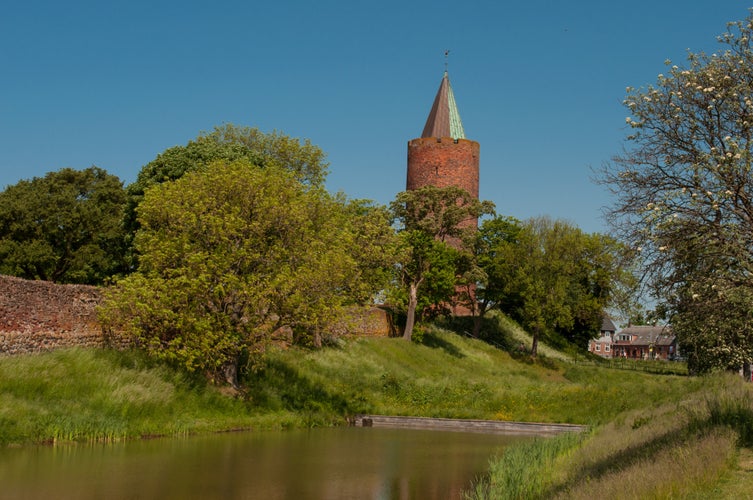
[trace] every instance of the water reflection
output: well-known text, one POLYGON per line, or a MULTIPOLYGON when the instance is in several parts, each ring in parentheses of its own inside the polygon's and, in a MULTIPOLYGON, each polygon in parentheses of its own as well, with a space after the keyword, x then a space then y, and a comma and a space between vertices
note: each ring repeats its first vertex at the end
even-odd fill
POLYGON ((485 470, 489 457, 519 437, 466 433, 374 428, 337 428, 304 431, 240 433, 205 436, 186 439, 167 439, 131 442, 112 445, 27 448, 0 450, 0 497, 5 499, 68 498, 82 499, 153 498, 168 499, 215 498, 232 499, 437 499, 458 498, 473 478, 485 470))

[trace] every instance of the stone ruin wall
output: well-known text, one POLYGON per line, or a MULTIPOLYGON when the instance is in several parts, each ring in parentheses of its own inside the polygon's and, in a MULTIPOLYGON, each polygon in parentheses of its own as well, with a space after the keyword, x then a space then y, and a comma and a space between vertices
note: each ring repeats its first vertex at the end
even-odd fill
MULTIPOLYGON (((86 285, 63 285, 42 281, 32 281, 8 276, 0 275, 0 355, 33 353, 66 347, 103 347, 109 345, 109 340, 98 321, 96 308, 102 298, 99 288, 86 285)), ((373 307, 351 312, 341 324, 333 327, 333 333, 340 335, 349 334, 379 336, 395 335, 395 330, 389 315, 384 309, 373 307)))
POLYGON ((100 347, 105 345, 105 337, 97 320, 96 307, 101 299, 100 291, 95 287, 84 285, 60 285, 43 281, 33 281, 7 276, 0 275, 0 354, 17 354, 37 352, 63 347, 81 346, 90 347, 100 347))

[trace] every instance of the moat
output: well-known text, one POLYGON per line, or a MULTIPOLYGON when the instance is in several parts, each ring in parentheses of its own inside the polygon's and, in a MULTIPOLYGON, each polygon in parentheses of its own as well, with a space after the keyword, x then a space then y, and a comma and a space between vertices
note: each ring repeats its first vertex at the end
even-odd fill
POLYGON ((489 458, 513 442, 529 438, 495 434, 376 428, 350 428, 231 433, 178 439, 159 439, 102 445, 67 445, 52 447, 9 448, 0 450, 0 481, 3 499, 93 499, 150 498, 173 499, 201 498, 286 499, 440 499, 459 498, 462 491, 487 469, 489 458))

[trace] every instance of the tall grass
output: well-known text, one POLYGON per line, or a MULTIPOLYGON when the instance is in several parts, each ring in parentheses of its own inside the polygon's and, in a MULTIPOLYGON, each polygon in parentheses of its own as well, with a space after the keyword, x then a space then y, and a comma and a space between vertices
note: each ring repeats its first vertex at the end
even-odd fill
POLYGON ((553 468, 555 462, 576 448, 585 438, 584 434, 572 433, 568 433, 550 438, 539 438, 510 447, 504 451, 502 455, 491 460, 488 475, 475 482, 470 491, 464 494, 465 499, 526 499, 539 497, 545 492, 552 482, 553 468))
MULTIPOLYGON (((624 412, 608 423, 597 427, 583 442, 571 447, 564 447, 555 440, 541 442, 542 451, 533 446, 515 447, 492 462, 488 476, 479 481, 467 494, 467 498, 481 499, 532 498, 685 498, 695 495, 703 499, 704 492, 717 498, 725 498, 722 487, 725 478, 734 470, 739 446, 751 446, 749 438, 753 433, 753 407, 750 387, 734 377, 718 376, 704 379, 704 390, 689 394, 681 401, 624 412), (520 487, 521 478, 515 467, 517 462, 533 464, 535 476, 530 487, 520 487)), ((747 479, 749 488, 753 492, 753 479, 747 479)))
MULTIPOLYGON (((36 355, 0 358, 0 445, 32 443, 53 443, 63 441, 111 441, 143 436, 168 435, 173 436, 206 431, 251 427, 260 423, 242 400, 228 397, 198 378, 191 378, 182 373, 153 364, 140 353, 84 349, 71 349, 36 355)), ((291 416, 279 415, 282 420, 290 420, 291 416)))
POLYGON ((738 446, 753 447, 753 398, 748 388, 735 385, 722 392, 714 394, 706 399, 706 404, 708 411, 708 417, 706 423, 700 416, 701 425, 706 424, 712 426, 726 427, 734 431, 738 437, 738 446))
POLYGON ((436 328, 428 328, 420 344, 393 338, 350 338, 322 350, 299 349, 271 350, 262 366, 243 380, 246 392, 231 395, 183 373, 154 363, 137 352, 72 349, 39 355, 0 358, 0 445, 70 441, 108 441, 155 435, 172 436, 239 428, 278 428, 345 424, 347 415, 365 413, 591 424, 594 433, 535 441, 520 448, 512 447, 492 463, 489 477, 476 485, 475 498, 522 498, 577 494, 590 483, 609 482, 617 463, 630 480, 637 480, 640 470, 653 459, 684 463, 676 457, 690 457, 683 470, 693 471, 692 456, 703 456, 709 466, 710 482, 722 472, 737 437, 748 424, 747 405, 715 404, 714 394, 729 394, 734 402, 740 398, 727 392, 730 381, 644 373, 577 365, 562 359, 521 357, 481 341, 436 328), (684 448, 692 432, 706 448, 684 448), (705 412, 697 416, 690 409, 702 406, 705 412), (719 456, 710 456, 710 450, 720 450, 719 456))
POLYGON ((390 338, 364 338, 347 340, 342 347, 313 351, 291 349, 270 353, 265 365, 245 381, 253 404, 276 409, 310 413, 313 422, 340 419, 349 414, 361 413, 568 423, 593 425, 605 423, 624 411, 679 400, 683 394, 698 390, 703 382, 697 379, 674 376, 658 377, 638 372, 628 372, 578 365, 545 357, 537 361, 514 358, 510 353, 480 341, 438 329, 428 329, 421 344, 390 338))

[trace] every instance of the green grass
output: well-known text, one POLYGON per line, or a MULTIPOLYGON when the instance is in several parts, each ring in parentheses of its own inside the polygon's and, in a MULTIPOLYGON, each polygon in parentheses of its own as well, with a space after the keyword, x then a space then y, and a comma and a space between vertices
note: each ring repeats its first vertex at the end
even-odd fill
POLYGON ((257 416, 244 401, 228 397, 202 380, 192 379, 173 370, 154 365, 139 353, 86 349, 68 349, 42 354, 0 358, 0 445, 70 441, 107 441, 158 435, 174 436, 200 432, 260 426, 300 425, 292 415, 278 414, 274 424, 269 422, 271 414, 257 416))
POLYGON ((753 409, 750 386, 733 376, 717 376, 703 379, 705 387, 699 391, 689 394, 681 401, 625 412, 606 424, 593 428, 590 434, 582 436, 582 441, 566 436, 551 440, 541 440, 513 447, 491 461, 488 475, 478 481, 466 494, 467 499, 559 498, 576 499, 607 498, 739 498, 739 491, 753 491, 753 480, 738 467, 741 446, 750 446, 750 437, 753 430, 753 409), (521 481, 521 468, 527 481, 524 485, 521 481))
POLYGON ((577 365, 557 359, 543 358, 534 362, 528 357, 519 358, 485 343, 435 328, 426 332, 420 344, 392 338, 363 338, 347 340, 341 347, 314 351, 291 349, 269 353, 265 367, 248 379, 249 395, 254 404, 276 409, 317 413, 314 423, 358 413, 570 423, 595 425, 607 422, 623 411, 678 400, 685 394, 698 390, 702 385, 702 380, 678 376, 657 376, 644 373, 577 365))
POLYGON ((552 438, 540 438, 509 447, 500 457, 496 457, 490 461, 490 469, 485 477, 475 482, 470 490, 465 493, 465 499, 509 498, 514 499, 534 498, 542 495, 552 482, 556 472, 555 463, 582 443, 585 438, 584 434, 574 433, 565 433, 552 438))
POLYGON ((344 425, 350 415, 361 413, 589 424, 589 433, 537 440, 509 448, 491 463, 489 474, 468 491, 468 498, 591 498, 596 496, 668 498, 707 494, 720 498, 733 498, 743 475, 737 467, 741 451, 753 447, 753 397, 750 386, 733 377, 693 377, 611 368, 600 363, 573 362, 572 355, 530 357, 514 348, 523 336, 508 324, 493 333, 495 345, 439 328, 425 328, 420 343, 396 338, 344 338, 325 349, 269 349, 265 360, 243 379, 244 391, 236 393, 214 387, 202 380, 151 361, 138 352, 74 349, 29 356, 0 357, 0 445, 118 440, 148 436, 172 436, 237 429, 344 425), (660 484, 660 489, 609 490, 627 482, 638 487, 660 484), (648 473, 666 474, 665 481, 648 473))
POLYGON ((578 365, 545 356, 536 361, 448 331, 429 328, 424 334, 422 343, 411 343, 398 338, 353 338, 340 341, 337 346, 319 350, 293 349, 270 351, 263 366, 245 379, 245 397, 232 397, 199 379, 149 361, 141 353, 75 349, 36 355, 0 358, 0 444, 88 440, 114 440, 153 435, 177 435, 237 428, 343 425, 348 416, 360 413, 572 423, 596 425, 606 423, 624 411, 676 400, 702 386, 701 379, 673 376, 664 376, 578 365))

